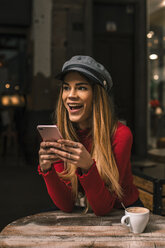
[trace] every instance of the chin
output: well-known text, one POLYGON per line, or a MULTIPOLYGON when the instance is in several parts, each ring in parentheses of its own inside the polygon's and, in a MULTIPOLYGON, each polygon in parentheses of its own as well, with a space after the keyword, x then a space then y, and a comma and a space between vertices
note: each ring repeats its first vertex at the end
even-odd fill
POLYGON ((78 123, 81 121, 81 120, 73 118, 69 118, 71 122, 78 123))

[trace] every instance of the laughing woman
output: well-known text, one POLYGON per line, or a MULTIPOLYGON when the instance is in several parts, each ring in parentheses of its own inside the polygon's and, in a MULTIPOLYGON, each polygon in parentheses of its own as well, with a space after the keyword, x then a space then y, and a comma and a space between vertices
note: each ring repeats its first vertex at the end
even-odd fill
POLYGON ((121 208, 121 201, 126 206, 142 206, 137 189, 133 183, 133 179, 130 160, 132 143, 132 135, 130 129, 118 121, 115 117, 109 95, 112 85, 112 80, 110 74, 104 67, 89 56, 74 56, 63 65, 62 71, 57 77, 62 83, 56 112, 57 118, 57 124, 63 138, 55 142, 41 142, 39 153, 39 172, 44 178, 48 192, 55 205, 60 209, 67 212, 72 212, 80 197, 84 196, 86 200, 84 203, 86 210, 92 209, 96 215, 106 215, 114 208, 121 208))

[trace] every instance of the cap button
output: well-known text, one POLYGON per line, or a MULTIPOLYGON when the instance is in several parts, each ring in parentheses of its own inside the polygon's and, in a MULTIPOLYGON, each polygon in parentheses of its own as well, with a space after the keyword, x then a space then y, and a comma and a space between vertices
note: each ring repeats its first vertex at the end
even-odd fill
POLYGON ((106 80, 103 81, 104 86, 108 85, 107 84, 106 80))

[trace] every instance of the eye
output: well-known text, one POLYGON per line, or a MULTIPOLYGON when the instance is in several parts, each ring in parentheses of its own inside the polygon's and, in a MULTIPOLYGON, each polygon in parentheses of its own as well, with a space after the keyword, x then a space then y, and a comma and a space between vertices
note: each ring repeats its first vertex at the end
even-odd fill
POLYGON ((63 91, 68 91, 70 89, 69 86, 65 85, 63 87, 63 91))
POLYGON ((87 90, 87 87, 81 86, 79 87, 78 88, 78 89, 83 91, 87 90))

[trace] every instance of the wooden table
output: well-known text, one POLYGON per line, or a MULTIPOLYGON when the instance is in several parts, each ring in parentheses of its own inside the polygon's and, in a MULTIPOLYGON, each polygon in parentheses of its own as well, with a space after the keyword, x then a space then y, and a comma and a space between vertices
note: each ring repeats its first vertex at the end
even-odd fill
POLYGON ((39 247, 50 248, 59 247, 68 247, 72 248, 79 247, 111 247, 130 248, 139 247, 146 248, 165 247, 165 217, 150 214, 150 220, 144 233, 140 234, 136 234, 130 233, 128 229, 120 224, 120 220, 125 210, 113 210, 109 216, 103 217, 97 217, 92 213, 85 214, 79 213, 74 213, 68 214, 60 211, 41 213, 23 218, 15 221, 5 227, 0 234, 0 247, 13 247, 17 248, 21 247, 39 247))

